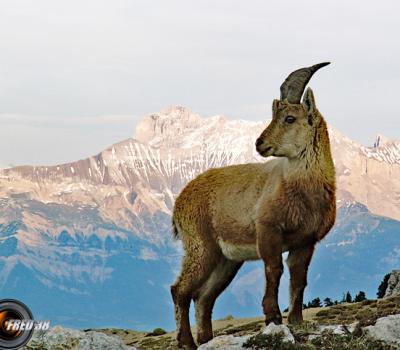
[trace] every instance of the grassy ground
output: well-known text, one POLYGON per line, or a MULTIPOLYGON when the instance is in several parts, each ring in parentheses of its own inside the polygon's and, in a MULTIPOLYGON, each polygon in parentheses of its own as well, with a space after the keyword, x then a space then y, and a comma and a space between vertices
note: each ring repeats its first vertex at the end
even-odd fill
POLYGON ((393 314, 400 314, 400 296, 395 296, 395 297, 376 300, 368 300, 358 303, 336 305, 329 308, 326 308, 316 313, 314 320, 320 324, 349 324, 355 322, 360 322, 364 325, 374 324, 377 318, 393 314))
MULTIPOLYGON (((360 334, 356 335, 349 335, 346 337, 340 337, 328 334, 319 342, 315 340, 316 345, 309 342, 305 342, 308 336, 314 332, 316 325, 350 324, 356 322, 361 326, 374 324, 377 318, 393 314, 400 314, 400 296, 378 300, 367 300, 359 303, 343 304, 325 308, 315 308, 303 310, 303 317, 306 322, 300 326, 290 328, 298 343, 297 347, 289 349, 339 349, 387 349, 389 348, 371 341, 360 334)), ((116 329, 97 329, 107 334, 120 336, 126 345, 134 346, 141 350, 154 349, 160 349, 165 350, 176 349, 175 332, 168 333, 156 336, 147 333, 130 330, 116 329)), ((238 336, 245 335, 256 335, 264 325, 264 317, 236 319, 232 317, 227 317, 226 319, 213 321, 214 336, 230 334, 238 336)), ((286 323, 286 314, 283 314, 284 323, 286 323)), ((193 327, 193 334, 195 335, 195 327, 193 327)), ((275 347, 278 349, 285 349, 280 347, 275 347)))

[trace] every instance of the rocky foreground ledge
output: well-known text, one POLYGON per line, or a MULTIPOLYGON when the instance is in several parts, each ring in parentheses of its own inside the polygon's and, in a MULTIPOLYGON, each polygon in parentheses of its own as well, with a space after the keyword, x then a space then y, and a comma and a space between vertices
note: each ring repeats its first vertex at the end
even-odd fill
POLYGON ((123 343, 122 339, 117 336, 112 336, 104 334, 103 332, 91 331, 86 332, 73 329, 64 328, 57 326, 45 331, 35 331, 27 346, 23 347, 24 350, 82 350, 136 350, 135 347, 128 346, 123 343))
MULTIPOLYGON (((373 350, 400 349, 400 314, 379 318, 374 325, 360 328, 357 323, 348 326, 342 325, 308 325, 308 329, 303 329, 300 333, 298 329, 294 331, 287 326, 270 324, 256 334, 239 336, 229 335, 218 336, 209 342, 200 346, 197 350, 229 350, 258 349, 291 350, 300 349, 305 350, 322 349, 331 350, 354 349, 369 349, 373 350)), ((112 336, 96 331, 80 331, 56 326, 47 331, 37 331, 28 345, 23 348, 27 350, 75 350, 79 349, 86 350, 135 350, 135 347, 125 345, 119 336, 112 336)), ((177 348, 172 343, 166 348, 170 349, 177 348)), ((154 344, 154 349, 161 349, 160 345, 154 344)))
MULTIPOLYGON (((237 319, 230 317, 213 322, 215 336, 213 340, 200 346, 198 350, 231 350, 248 349, 289 350, 341 350, 345 349, 358 350, 381 350, 400 349, 400 296, 375 300, 367 300, 357 303, 341 304, 326 308, 305 309, 303 313, 306 321, 302 325, 296 326, 277 325, 272 324, 265 326, 263 318, 237 319)), ((124 329, 101 329, 81 331, 56 327, 48 331, 37 331, 24 350, 115 350, 148 350, 153 349, 168 350, 177 349, 175 338, 175 333, 155 332, 147 333, 124 329)))
POLYGON ((230 335, 219 336, 207 343, 200 346, 197 350, 232 350, 253 349, 296 350, 294 349, 311 350, 317 350, 367 349, 373 350, 400 349, 400 314, 378 319, 375 325, 360 328, 358 322, 348 326, 340 325, 311 326, 307 332, 299 332, 291 330, 285 325, 278 325, 271 324, 266 327, 260 332, 254 335, 240 336, 239 337, 230 335))

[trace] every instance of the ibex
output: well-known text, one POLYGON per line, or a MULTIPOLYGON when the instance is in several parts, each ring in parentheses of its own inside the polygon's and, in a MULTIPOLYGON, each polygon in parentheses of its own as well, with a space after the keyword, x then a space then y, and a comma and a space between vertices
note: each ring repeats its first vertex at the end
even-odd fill
POLYGON ((244 261, 262 259, 265 267, 266 289, 262 304, 266 324, 283 322, 278 303, 278 288, 283 270, 282 253, 288 252, 287 264, 290 272, 290 302, 288 320, 290 324, 302 322, 303 293, 307 283, 307 273, 316 243, 326 235, 334 224, 336 213, 335 186, 335 174, 326 122, 317 109, 312 89, 308 88, 300 102, 305 87, 313 74, 328 63, 322 63, 297 70, 290 74, 281 86, 281 100, 274 100, 272 107, 272 120, 256 141, 256 150, 264 157, 278 157, 267 162, 237 165, 211 169, 198 176, 186 186, 176 200, 173 215, 174 236, 182 240, 185 254, 180 275, 171 287, 175 310, 178 344, 180 348, 195 349, 196 345, 192 336, 189 320, 189 311, 191 300, 195 301, 198 345, 204 343, 213 338, 211 318, 213 306, 217 298, 233 279, 244 261))

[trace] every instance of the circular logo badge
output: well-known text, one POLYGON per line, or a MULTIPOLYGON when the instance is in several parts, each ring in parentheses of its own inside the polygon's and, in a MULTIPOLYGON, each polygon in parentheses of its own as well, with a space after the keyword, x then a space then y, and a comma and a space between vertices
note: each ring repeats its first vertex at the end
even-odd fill
POLYGON ((33 322, 34 324, 32 313, 28 307, 20 301, 12 299, 4 299, 0 301, 0 349, 12 349, 10 350, 18 349, 26 344, 30 339, 34 331, 33 322))

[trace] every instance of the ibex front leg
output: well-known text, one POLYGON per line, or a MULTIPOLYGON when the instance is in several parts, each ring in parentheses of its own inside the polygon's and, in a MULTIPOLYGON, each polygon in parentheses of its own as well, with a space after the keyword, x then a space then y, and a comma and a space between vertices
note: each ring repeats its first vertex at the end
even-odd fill
POLYGON ((257 224, 257 243, 260 256, 264 262, 266 281, 266 289, 262 304, 265 317, 265 322, 267 325, 271 322, 278 324, 282 324, 282 318, 278 303, 278 290, 281 276, 283 272, 282 255, 282 235, 280 230, 276 230, 273 226, 262 224, 257 224))
POLYGON ((288 256, 287 263, 290 275, 290 304, 288 318, 288 322, 291 324, 297 324, 303 322, 302 311, 304 290, 307 284, 307 273, 314 249, 314 244, 298 248, 290 251, 288 256))

